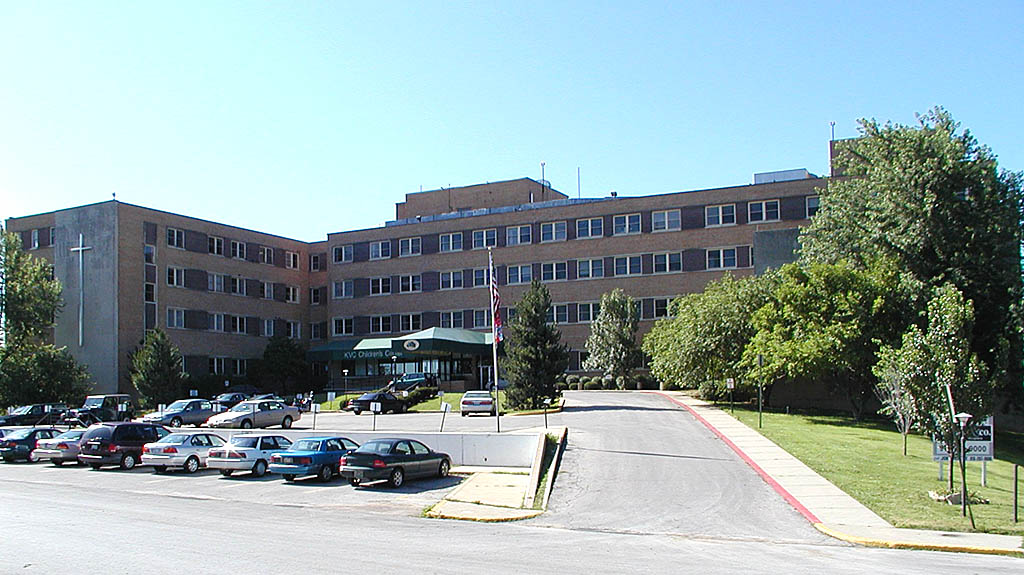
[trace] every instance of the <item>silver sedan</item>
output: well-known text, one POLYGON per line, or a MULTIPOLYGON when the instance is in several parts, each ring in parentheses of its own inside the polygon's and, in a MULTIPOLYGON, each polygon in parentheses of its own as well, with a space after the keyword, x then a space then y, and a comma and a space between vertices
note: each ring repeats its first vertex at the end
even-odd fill
POLYGON ((210 449, 222 446, 226 443, 223 438, 218 435, 203 431, 172 433, 155 442, 144 444, 141 458, 143 464, 152 465, 155 471, 159 473, 164 471, 169 467, 182 467, 186 473, 195 473, 199 468, 207 465, 208 453, 210 449))
POLYGON ((66 462, 77 463, 81 436, 85 433, 86 429, 72 429, 53 438, 38 440, 31 456, 37 460, 48 460, 55 465, 59 466, 66 462))

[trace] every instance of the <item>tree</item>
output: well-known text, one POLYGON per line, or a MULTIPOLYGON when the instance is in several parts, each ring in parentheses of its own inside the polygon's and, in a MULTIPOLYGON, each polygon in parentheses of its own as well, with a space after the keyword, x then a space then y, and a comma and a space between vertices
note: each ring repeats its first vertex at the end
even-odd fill
POLYGON ((140 347, 130 353, 130 365, 129 372, 131 381, 147 406, 152 408, 160 404, 168 404, 182 397, 185 384, 188 379, 188 374, 184 372, 181 353, 162 330, 156 329, 147 333, 140 347))
POLYGON ((875 387, 875 394, 881 404, 880 413, 892 419, 897 429, 903 437, 903 455, 907 456, 907 448, 908 436, 917 424, 918 418, 918 407, 908 381, 910 373, 904 371, 904 367, 893 362, 891 357, 887 357, 886 361, 880 361, 873 369, 878 378, 878 382, 875 387))
POLYGON ((35 257, 23 250, 19 235, 4 231, 0 240, 0 317, 2 317, 3 339, 7 345, 18 345, 31 341, 40 342, 55 324, 56 315, 61 307, 61 287, 59 282, 51 277, 50 265, 44 260, 35 257))
MULTIPOLYGON (((1020 400, 1022 396, 1021 377, 1021 210, 1024 199, 1020 174, 999 170, 995 155, 965 130, 945 111, 937 108, 922 116, 915 127, 861 120, 861 138, 841 143, 836 165, 843 178, 833 178, 821 195, 821 209, 801 236, 801 257, 809 261, 832 263, 845 260, 861 267, 875 257, 891 259, 912 280, 923 284, 922 294, 948 283, 955 285, 974 306, 976 322, 969 339, 970 347, 990 369, 989 374, 1020 400)), ((923 315, 927 296, 914 302, 915 310, 923 315)))
POLYGON ((715 399, 724 387, 724 379, 731 377, 742 383, 746 370, 739 366, 743 351, 755 333, 751 320, 752 314, 766 303, 777 280, 777 273, 771 272, 764 275, 737 279, 728 274, 706 286, 703 292, 680 296, 670 304, 670 317, 659 320, 643 340, 643 350, 651 359, 650 364, 651 372, 664 384, 675 384, 685 388, 702 388, 707 399, 715 399))
POLYGON ((543 399, 556 397, 555 378, 568 368, 569 348, 560 342, 561 334, 547 319, 551 303, 549 291, 538 281, 534 280, 516 307, 516 314, 510 324, 505 342, 506 354, 504 365, 506 377, 511 384, 507 392, 507 401, 513 409, 537 409, 543 406, 543 399))
POLYGON ((305 350, 293 339, 283 336, 273 336, 269 340, 260 359, 250 362, 248 369, 250 379, 260 388, 266 390, 272 390, 283 395, 292 395, 298 392, 304 392, 309 391, 301 388, 307 383, 307 377, 309 373, 309 366, 305 356, 305 350))
POLYGON ((603 295, 600 304, 600 313, 591 325, 591 332, 586 343, 588 355, 583 367, 590 370, 599 370, 607 377, 611 377, 617 382, 629 381, 640 356, 640 350, 636 338, 638 315, 634 300, 627 295, 621 289, 617 288, 603 295))
POLYGON ((28 345, 23 343, 0 348, 0 405, 19 405, 33 403, 63 402, 69 405, 79 405, 90 389, 90 376, 85 367, 75 361, 67 351, 49 344, 28 345))

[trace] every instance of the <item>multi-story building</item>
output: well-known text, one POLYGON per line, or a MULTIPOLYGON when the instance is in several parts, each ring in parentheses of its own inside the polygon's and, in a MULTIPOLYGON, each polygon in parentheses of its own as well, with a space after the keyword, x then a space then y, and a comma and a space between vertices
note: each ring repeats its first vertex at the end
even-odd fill
POLYGON ((396 207, 396 219, 381 227, 328 234, 325 242, 308 243, 113 201, 7 220, 7 229, 21 233, 25 248, 51 261, 64 289, 65 305, 53 337, 89 367, 101 391, 126 388, 128 353, 154 326, 165 329, 184 354, 186 370, 194 374, 243 374, 247 360, 261 355, 268 336, 280 334, 302 340, 320 373, 334 381, 394 371, 423 371, 475 381, 488 378, 490 359, 482 350, 490 332, 488 247, 493 254, 496 275, 507 318, 533 278, 545 282, 552 296, 551 318, 572 350, 570 370, 580 370, 590 323, 599 312, 600 295, 618 287, 637 300, 642 334, 668 312, 668 302, 677 295, 696 292, 726 272, 744 276, 792 260, 798 230, 817 209, 817 191, 825 182, 803 170, 758 174, 753 185, 635 197, 570 198, 541 182, 525 179, 409 194, 396 207), (409 336, 427 329, 435 344, 408 343, 409 336))

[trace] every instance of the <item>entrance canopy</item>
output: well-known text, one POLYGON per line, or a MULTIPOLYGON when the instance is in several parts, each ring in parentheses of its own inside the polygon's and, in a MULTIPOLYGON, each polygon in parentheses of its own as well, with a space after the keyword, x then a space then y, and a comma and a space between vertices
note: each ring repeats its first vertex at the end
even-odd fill
POLYGON ((489 356, 492 339, 492 333, 452 328, 435 328, 437 327, 395 338, 377 338, 355 339, 333 341, 310 349, 306 354, 309 361, 332 361, 396 358, 402 360, 421 358, 425 356, 448 356, 454 354, 477 356, 489 356))

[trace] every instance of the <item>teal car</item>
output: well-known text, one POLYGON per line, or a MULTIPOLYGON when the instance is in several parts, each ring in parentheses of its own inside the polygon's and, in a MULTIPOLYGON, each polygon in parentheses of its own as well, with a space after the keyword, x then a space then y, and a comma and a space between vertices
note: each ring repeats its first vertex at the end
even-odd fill
POLYGON ((290 482, 299 477, 311 476, 316 475, 322 482, 329 482, 334 476, 339 474, 339 462, 341 457, 358 448, 357 443, 345 437, 331 436, 329 437, 311 437, 296 440, 289 449, 274 454, 271 458, 269 468, 271 472, 281 474, 285 480, 290 482))

